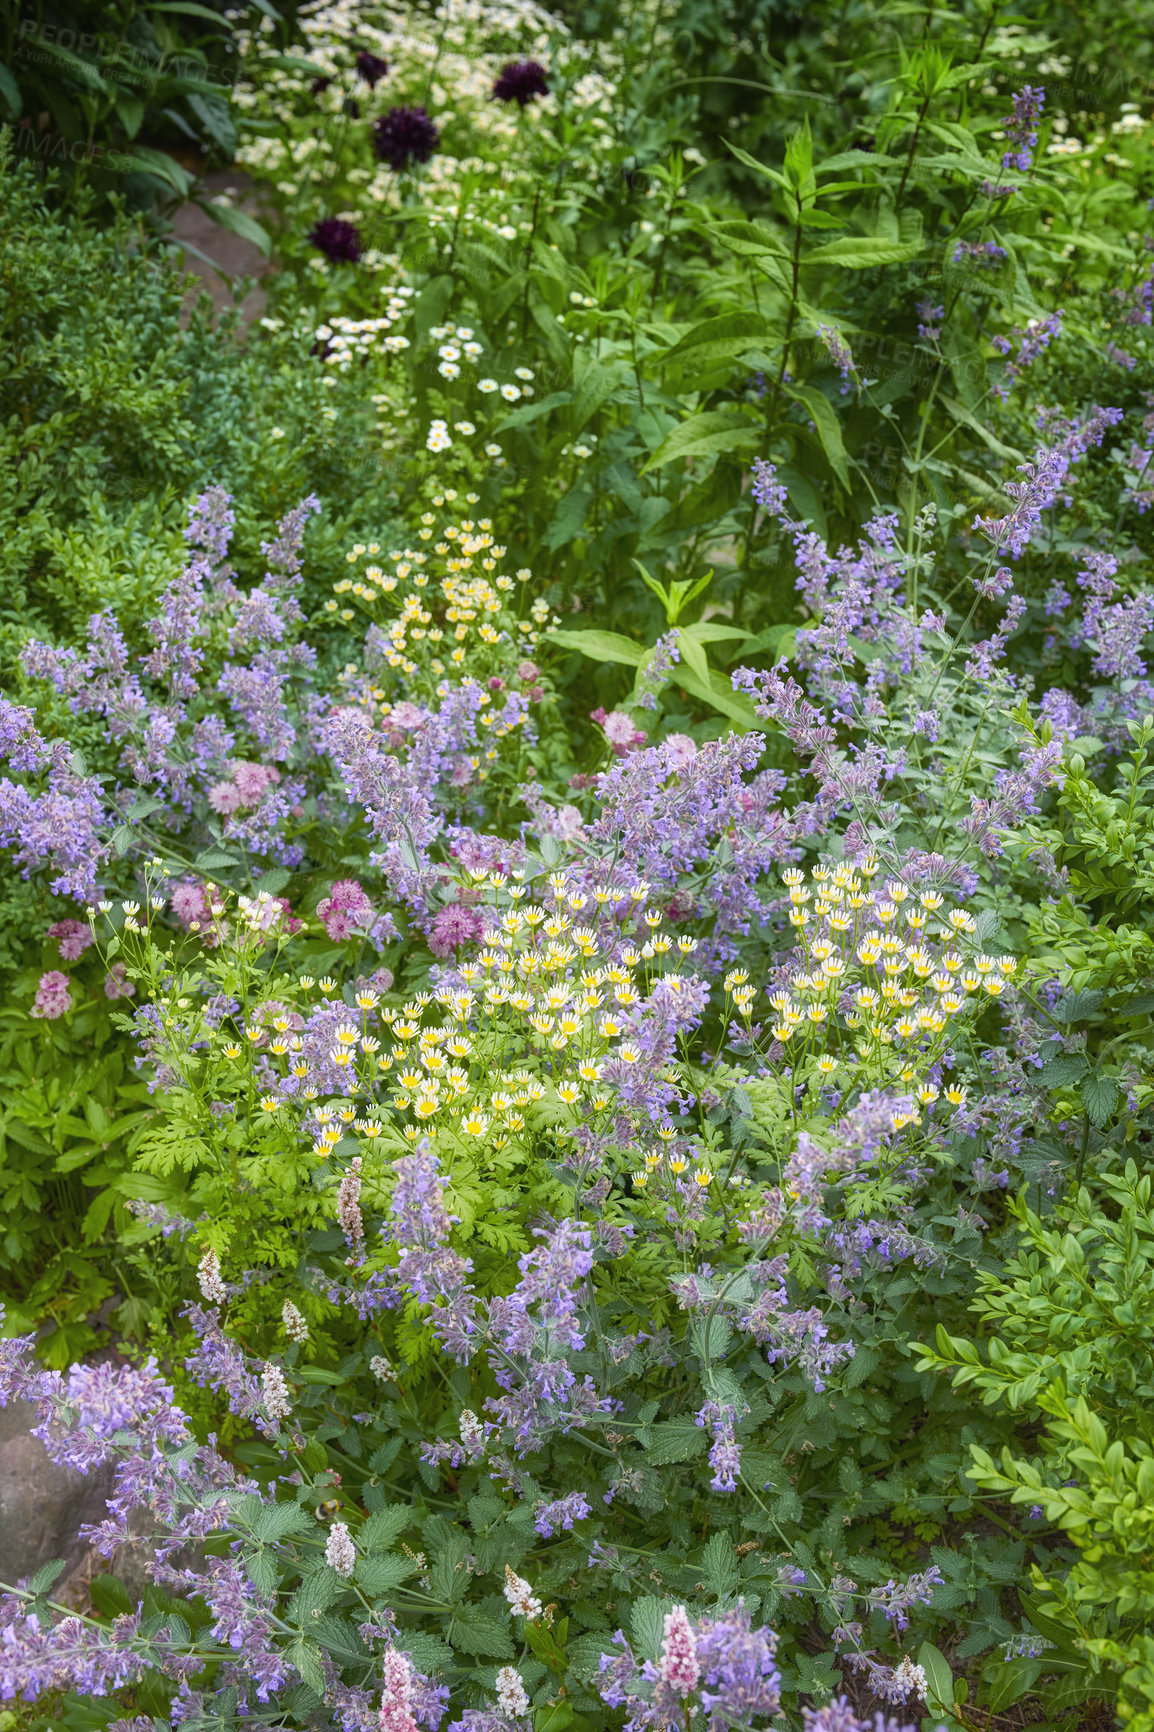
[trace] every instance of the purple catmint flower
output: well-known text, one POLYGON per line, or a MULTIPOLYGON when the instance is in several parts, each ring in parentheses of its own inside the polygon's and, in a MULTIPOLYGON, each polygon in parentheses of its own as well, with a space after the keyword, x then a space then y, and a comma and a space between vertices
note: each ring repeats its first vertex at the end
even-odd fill
POLYGON ((981 266, 995 268, 1009 257, 1007 250, 991 240, 983 242, 958 241, 953 252, 953 263, 961 263, 970 259, 981 266))
POLYGON ((935 304, 931 297, 925 297, 917 303, 916 310, 920 321, 917 328, 917 334, 922 340, 936 342, 940 339, 941 331, 940 322, 945 316, 945 307, 941 304, 935 304))
POLYGON ((1015 379, 1019 378, 1048 346, 1053 338, 1061 334, 1064 311, 1060 309, 1044 318, 1030 320, 1024 329, 1015 327, 1009 337, 999 334, 992 339, 994 347, 1002 354, 1011 355, 1015 339, 1018 345, 1017 352, 1007 364, 1004 382, 994 386, 995 394, 1004 399, 1008 394, 1008 387, 1015 379))
POLYGON ((1003 169, 1015 169, 1024 174, 1030 170, 1033 150, 1037 142, 1037 126, 1045 100, 1044 88, 1026 85, 1012 97, 1012 113, 1004 118, 1003 125, 1006 129, 1008 149, 1003 153, 1002 164, 1003 169))
POLYGON ((712 1399, 707 1401, 695 1417, 695 1424, 700 1427, 710 1426, 713 1436, 713 1443, 709 1453, 709 1463, 713 1471, 711 1485, 714 1490, 729 1492, 736 1490, 737 1476, 740 1466, 740 1449, 735 1440, 735 1427, 746 1408, 738 1409, 733 1403, 720 1403, 712 1399))
MULTIPOLYGON (((1033 462, 1018 466, 1025 481, 1005 483, 1004 489, 1014 502, 1014 508, 1007 516, 997 519, 976 517, 972 525, 988 537, 997 550, 1007 549, 1012 557, 1017 558, 1028 544, 1041 521, 1042 512, 1050 507, 1058 497, 1072 464, 1085 454, 1091 444, 1100 444, 1108 427, 1116 424, 1123 417, 1120 409, 1095 409, 1083 424, 1066 422, 1055 445, 1038 449, 1033 462)), ((1062 423, 1054 421, 1052 425, 1057 432, 1062 423)))
POLYGON ((816 334, 842 376, 841 393, 845 396, 849 391, 852 383, 858 383, 858 375, 851 349, 841 332, 834 327, 823 323, 817 323, 816 334))
POLYGON ((364 247, 360 232, 354 223, 338 217, 328 217, 318 220, 309 233, 308 241, 328 258, 331 263, 358 263, 363 253, 364 247))
POLYGON ((405 171, 415 163, 423 164, 429 161, 439 141, 439 130, 423 107, 398 106, 389 110, 374 123, 371 129, 371 139, 375 155, 397 173, 405 171))
POLYGON ((768 512, 771 517, 783 520, 788 503, 788 497, 785 485, 777 480, 775 464, 763 459, 755 459, 752 470, 751 496, 755 502, 768 512))
POLYGON ((533 99, 546 96, 549 90, 545 68, 534 59, 506 63, 494 84, 492 93, 495 99, 505 103, 516 102, 522 109, 533 99))
POLYGON ((931 1605, 933 1597, 933 1589, 945 1583, 939 1566, 933 1565, 926 1570, 912 1575, 901 1585, 892 1579, 884 1585, 871 1589, 867 1596, 867 1604, 874 1610, 881 1610, 887 1621, 892 1623, 899 1634, 909 1627, 908 1610, 915 1604, 931 1605))
POLYGON ((575 1522, 587 1518, 591 1512, 589 1503, 582 1492, 571 1492, 561 1498, 539 1505, 534 1513, 534 1526, 538 1534, 547 1539, 559 1531, 571 1531, 575 1522))

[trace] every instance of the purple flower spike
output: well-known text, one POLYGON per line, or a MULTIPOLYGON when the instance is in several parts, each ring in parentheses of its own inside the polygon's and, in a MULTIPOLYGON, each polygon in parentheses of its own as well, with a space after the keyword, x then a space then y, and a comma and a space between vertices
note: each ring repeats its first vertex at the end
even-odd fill
POLYGON ((492 87, 494 99, 507 103, 515 101, 522 109, 533 99, 547 95, 549 91, 546 72, 539 62, 531 59, 507 64, 492 87))
POLYGON ((398 106, 388 111, 375 122, 372 129, 372 142, 376 155, 398 174, 415 163, 427 163, 440 141, 438 129, 423 107, 398 106))

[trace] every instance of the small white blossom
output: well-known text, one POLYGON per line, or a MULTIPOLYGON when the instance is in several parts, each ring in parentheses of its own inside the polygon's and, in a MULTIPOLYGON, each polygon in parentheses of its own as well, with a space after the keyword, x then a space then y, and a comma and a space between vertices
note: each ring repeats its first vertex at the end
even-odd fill
POLYGON ((336 1521, 331 1527, 325 1549, 325 1560, 341 1577, 348 1578, 352 1576, 356 1563, 356 1551, 347 1526, 344 1522, 336 1521))
POLYGON ((290 1300, 285 1299, 282 1309, 282 1320, 285 1330, 291 1341, 301 1344, 309 1340, 309 1331, 307 1323, 299 1309, 290 1300))
POLYGON ((395 1371, 389 1360, 382 1355, 375 1355, 370 1359, 369 1368, 372 1374, 378 1381, 383 1382, 395 1380, 395 1371))
POLYGON ((499 388, 497 380, 489 378, 485 378, 478 381, 477 388, 482 393, 489 394, 496 392, 499 388))
POLYGON ((198 1283, 203 1296, 211 1303, 218 1304, 224 1302, 228 1296, 222 1277, 219 1256, 215 1249, 209 1248, 201 1258, 197 1272, 198 1283))
POLYGON ((914 1663, 906 1655, 894 1670, 893 1679, 894 1685, 902 1688, 904 1697, 908 1699, 911 1692, 920 1699, 926 1700, 928 1685, 927 1676, 923 1667, 914 1663))
POLYGON ((499 1669, 496 1676, 497 1697, 499 1706, 503 1713, 514 1717, 524 1715, 529 1709, 529 1700, 521 1677, 514 1667, 506 1665, 499 1669))
POLYGON ((514 1613, 531 1621, 540 1618, 543 1609, 541 1601, 534 1595, 528 1582, 514 1573, 510 1566, 506 1565, 504 1595, 514 1613))
POLYGON ((288 1418, 291 1414, 292 1408, 287 1385, 282 1368, 269 1362, 264 1368, 261 1378, 262 1398, 267 1413, 270 1419, 277 1421, 288 1418))

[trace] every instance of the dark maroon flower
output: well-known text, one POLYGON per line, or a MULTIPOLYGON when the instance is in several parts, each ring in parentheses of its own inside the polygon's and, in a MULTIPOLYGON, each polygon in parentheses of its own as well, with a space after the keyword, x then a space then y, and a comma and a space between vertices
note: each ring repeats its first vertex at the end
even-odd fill
POLYGON ((493 96, 503 102, 516 101, 522 109, 532 99, 547 95, 549 91, 545 68, 534 59, 508 63, 502 70, 493 87, 493 96))
POLYGON ((346 97, 342 105, 342 112, 351 119, 360 120, 361 111, 359 103, 353 97, 346 97))
POLYGON ((372 88, 389 72, 389 65, 386 60, 368 51, 361 50, 356 57, 355 68, 358 76, 372 88))
POLYGON ((398 106, 388 111, 375 122, 372 129, 372 141, 376 155, 396 172, 401 172, 415 162, 424 163, 428 161, 437 145, 439 137, 438 129, 423 107, 398 106))
POLYGON ((321 250, 332 263, 357 263, 363 251, 363 243, 356 225, 342 218, 328 217, 318 221, 308 236, 309 242, 321 250))
POLYGON ((333 83, 333 79, 328 76, 320 76, 313 80, 310 86, 310 94, 314 97, 318 97, 326 91, 333 83))

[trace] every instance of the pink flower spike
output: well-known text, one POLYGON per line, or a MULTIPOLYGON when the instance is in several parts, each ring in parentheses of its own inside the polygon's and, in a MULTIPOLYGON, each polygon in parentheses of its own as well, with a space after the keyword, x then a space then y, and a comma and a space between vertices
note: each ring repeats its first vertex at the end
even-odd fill
POLYGON ((682 1697, 688 1697, 697 1685, 700 1675, 693 1630, 684 1607, 679 1605, 664 1617, 664 1640, 658 1667, 660 1679, 682 1697))

